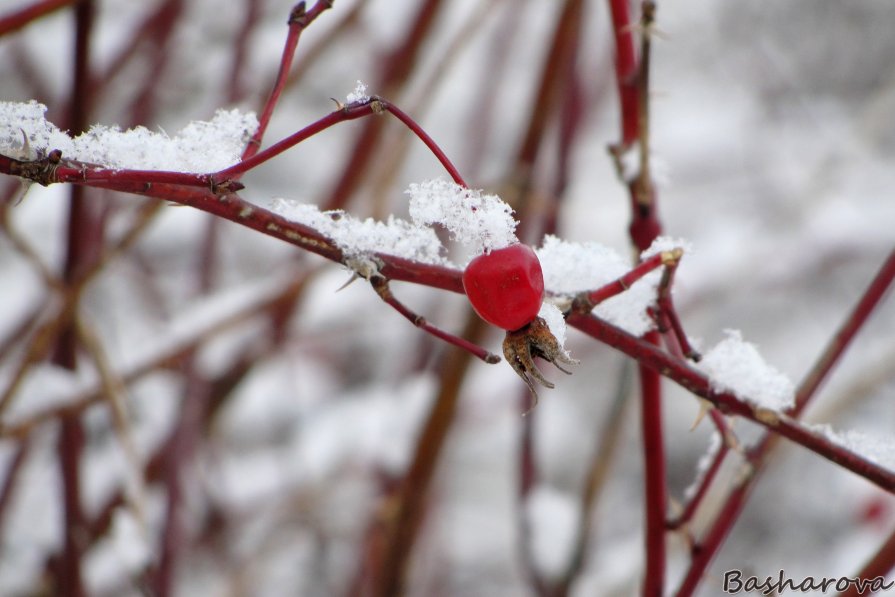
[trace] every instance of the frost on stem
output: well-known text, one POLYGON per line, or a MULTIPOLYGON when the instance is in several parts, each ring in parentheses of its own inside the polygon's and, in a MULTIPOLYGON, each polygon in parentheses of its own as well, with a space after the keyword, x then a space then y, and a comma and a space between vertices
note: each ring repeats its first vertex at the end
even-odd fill
POLYGON ((0 102, 0 153, 14 157, 22 152, 24 145, 29 145, 33 151, 45 156, 52 150, 60 150, 64 158, 90 163, 113 169, 166 170, 188 173, 202 173, 220 170, 239 161, 246 144, 258 126, 257 118, 253 112, 243 113, 237 110, 218 110, 211 121, 195 121, 188 124, 172 137, 163 131, 154 132, 142 126, 123 131, 116 126, 94 125, 86 132, 73 138, 45 119, 46 106, 33 100, 25 103, 0 102))

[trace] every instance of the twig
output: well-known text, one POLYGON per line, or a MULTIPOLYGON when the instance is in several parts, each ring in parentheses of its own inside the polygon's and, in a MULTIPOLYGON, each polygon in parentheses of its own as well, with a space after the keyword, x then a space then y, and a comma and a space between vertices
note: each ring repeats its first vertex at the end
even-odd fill
POLYGON ((68 6, 77 3, 79 0, 42 0, 13 12, 0 16, 0 37, 27 25, 33 21, 41 18, 57 10, 68 6))
POLYGON ((394 297, 389 286, 388 279, 380 275, 372 275, 369 281, 372 286, 381 299, 392 307, 415 326, 432 335, 464 350, 486 363, 493 364, 500 362, 500 357, 462 338, 451 334, 431 324, 423 317, 413 312, 394 297))
MULTIPOLYGON (((404 40, 387 54, 380 62, 383 70, 374 88, 382 95, 389 96, 398 93, 401 87, 406 84, 413 67, 443 4, 443 0, 425 0, 417 4, 419 8, 411 20, 404 40)), ((382 130, 382 123, 375 119, 366 122, 356 141, 351 153, 341 171, 337 176, 335 186, 322 206, 328 210, 344 208, 352 194, 360 184, 371 160, 377 155, 376 149, 382 130)))
MULTIPOLYGON (((293 7, 288 20, 289 28, 278 71, 273 88, 263 108, 259 122, 259 126, 248 143, 242 157, 243 162, 255 155, 261 147, 262 139, 286 82, 301 33, 325 10, 332 6, 332 0, 318 0, 310 10, 306 11, 306 5, 304 1, 299 2, 293 7)), ((244 171, 233 178, 237 180, 244 171)))
MULTIPOLYGON (((869 581, 878 578, 885 578, 895 566, 895 532, 893 532, 883 543, 877 551, 857 574, 852 577, 858 579, 865 579, 869 581)), ((865 594, 864 590, 860 590, 857 584, 853 582, 846 591, 840 593, 839 597, 858 597, 865 594)))
MULTIPOLYGON (((796 391, 795 406, 788 415, 798 417, 815 394, 824 378, 843 355, 845 350, 881 300, 895 278, 895 250, 888 257, 839 330, 833 337, 796 391)), ((737 519, 746 497, 776 444, 776 435, 771 432, 775 430, 772 426, 759 443, 748 452, 748 461, 756 472, 730 492, 719 515, 694 552, 690 567, 677 593, 680 597, 685 597, 692 594, 709 564, 737 519)), ((852 455, 840 454, 835 449, 829 454, 821 454, 874 482, 891 493, 895 487, 892 472, 883 469, 873 478, 860 472, 864 468, 860 458, 854 459, 852 455)))
POLYGON ((617 279, 610 282, 595 290, 581 293, 576 297, 577 309, 590 310, 602 302, 625 291, 638 280, 660 267, 668 267, 676 264, 683 255, 682 249, 675 249, 671 251, 663 251, 641 261, 625 274, 617 279))
POLYGON ((637 80, 638 66, 634 42, 632 33, 634 28, 629 13, 629 0, 609 0, 610 11, 615 44, 616 81, 619 94, 621 131, 621 138, 615 152, 623 152, 639 138, 638 99, 638 89, 637 80))
POLYGON ((727 393, 712 390, 710 381, 706 375, 682 361, 677 360, 653 345, 593 316, 573 313, 566 319, 570 325, 637 360, 640 364, 656 371, 695 394, 713 403, 721 412, 741 416, 761 425, 778 434, 859 475, 890 492, 895 492, 895 473, 832 441, 822 434, 804 426, 789 416, 756 405, 752 402, 727 393))

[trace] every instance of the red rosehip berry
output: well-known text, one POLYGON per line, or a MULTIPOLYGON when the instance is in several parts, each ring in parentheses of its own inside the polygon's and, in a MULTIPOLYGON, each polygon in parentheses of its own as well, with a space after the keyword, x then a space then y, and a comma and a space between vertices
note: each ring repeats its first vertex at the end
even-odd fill
POLYGON ((544 295, 543 275, 538 257, 530 247, 522 244, 516 244, 476 256, 467 266, 463 275, 463 285, 472 307, 481 318, 496 326, 509 331, 519 330, 529 324, 537 317, 544 295))

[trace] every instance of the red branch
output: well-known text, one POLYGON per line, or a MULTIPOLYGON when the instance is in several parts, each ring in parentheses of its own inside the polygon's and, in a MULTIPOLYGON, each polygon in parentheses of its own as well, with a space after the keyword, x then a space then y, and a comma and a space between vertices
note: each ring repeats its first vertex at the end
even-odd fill
POLYGON ((567 320, 570 325, 637 360, 640 364, 658 372, 696 395, 709 401, 723 412, 744 417, 815 452, 833 462, 865 478, 891 493, 895 493, 895 473, 832 441, 821 433, 807 428, 791 417, 753 404, 732 394, 713 390, 710 381, 706 375, 682 361, 673 357, 656 346, 594 316, 572 313, 567 320))
POLYGON ((59 9, 76 3, 78 0, 43 0, 30 5, 0 17, 0 36, 2 36, 19 29, 27 25, 33 21, 41 18, 59 9))
MULTIPOLYGON (((795 406, 788 415, 798 417, 816 392, 825 376, 839 360, 859 329, 864 325, 871 314, 895 279, 895 251, 892 251, 855 307, 819 358, 816 364, 797 389, 795 406)), ((728 496, 721 512, 694 552, 690 567, 677 594, 684 597, 693 593, 711 561, 736 521, 750 489, 753 487, 758 475, 754 474, 734 489, 728 496)), ((750 465, 758 472, 766 461, 775 444, 775 435, 769 433, 748 453, 750 465)), ((893 485, 880 485, 888 491, 893 492, 893 485)))
POLYGON ((609 0, 610 10, 612 20, 615 45, 615 58, 617 83, 619 95, 621 116, 621 136, 620 145, 621 149, 625 149, 635 142, 639 135, 638 99, 639 95, 637 81, 638 67, 633 36, 633 24, 630 16, 629 5, 629 0, 609 0))
POLYGON ((332 0, 318 0, 310 11, 306 11, 306 5, 304 1, 297 3, 292 10, 288 21, 289 28, 281 59, 279 68, 272 91, 264 106, 259 122, 259 126, 247 146, 242 157, 243 161, 255 155, 260 148, 263 137, 280 96, 285 86, 300 36, 306 27, 311 23, 325 10, 332 7, 332 0))

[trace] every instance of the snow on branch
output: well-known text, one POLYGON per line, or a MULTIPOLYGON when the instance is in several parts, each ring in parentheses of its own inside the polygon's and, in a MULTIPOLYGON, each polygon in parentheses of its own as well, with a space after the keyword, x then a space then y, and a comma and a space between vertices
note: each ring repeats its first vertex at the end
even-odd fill
POLYGON ((698 365, 709 377, 713 390, 721 392, 729 392, 741 399, 762 407, 777 411, 784 411, 794 405, 794 387, 792 382, 783 374, 765 362, 755 345, 744 341, 739 330, 728 330, 724 331, 727 337, 706 353, 698 365))
POLYGON ((275 200, 271 206, 273 211, 292 221, 303 224, 316 230, 330 239, 340 248, 346 257, 360 257, 372 253, 385 253, 425 264, 440 265, 451 265, 443 254, 444 248, 433 229, 391 216, 384 222, 369 218, 361 220, 341 210, 321 211, 314 205, 300 203, 292 200, 279 198, 275 200))
POLYGON ((0 102, 0 153, 23 159, 35 159, 37 153, 45 155, 51 150, 59 149, 66 158, 94 164, 113 169, 166 170, 189 173, 213 172, 238 162, 247 142, 259 125, 254 112, 243 113, 238 110, 218 109, 211 121, 192 121, 172 137, 163 131, 155 132, 141 126, 125 131, 116 126, 94 125, 86 132, 73 138, 45 118, 46 106, 33 100, 26 103, 0 102))
POLYGON ((472 246, 476 255, 508 246, 518 241, 515 235, 516 221, 511 207, 496 195, 486 194, 479 190, 470 189, 440 178, 417 184, 411 184, 406 192, 410 197, 410 214, 412 219, 419 224, 441 224, 450 231, 454 240, 472 246))

